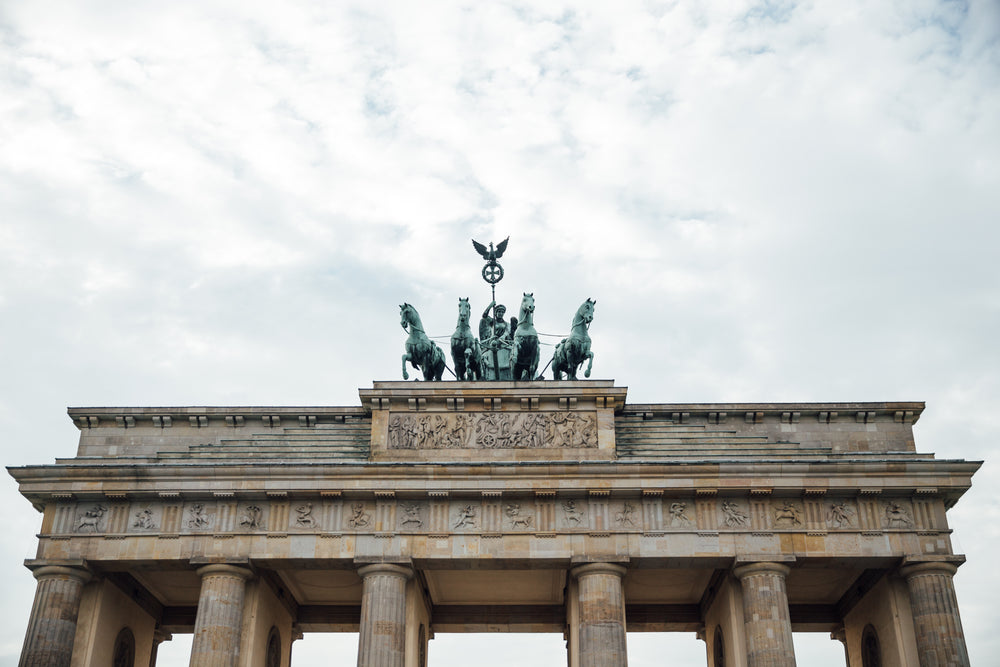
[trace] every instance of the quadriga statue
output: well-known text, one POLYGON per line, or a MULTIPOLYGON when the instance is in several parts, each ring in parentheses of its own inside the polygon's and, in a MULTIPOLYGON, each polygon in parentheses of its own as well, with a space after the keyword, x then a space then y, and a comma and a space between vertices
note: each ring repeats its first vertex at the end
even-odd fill
POLYGON ((588 331, 593 318, 596 301, 589 298, 577 309, 572 322, 570 336, 562 340, 556 347, 552 363, 553 376, 555 380, 562 380, 564 373, 569 380, 577 380, 577 372, 584 360, 588 360, 588 365, 584 373, 584 377, 590 377, 594 355, 591 349, 591 340, 588 331))
POLYGON ((424 329, 418 312, 412 305, 405 303, 400 305, 401 317, 401 326, 409 334, 405 344, 406 353, 402 357, 402 374, 404 379, 410 379, 406 367, 406 362, 409 361, 413 367, 422 371, 424 380, 441 381, 445 370, 446 362, 444 353, 439 346, 429 339, 424 329))

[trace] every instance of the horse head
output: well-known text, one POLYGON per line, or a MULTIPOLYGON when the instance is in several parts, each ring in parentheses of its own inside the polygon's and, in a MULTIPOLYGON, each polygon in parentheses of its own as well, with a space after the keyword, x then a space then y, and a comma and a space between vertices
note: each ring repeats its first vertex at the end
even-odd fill
POLYGON ((520 319, 524 320, 532 314, 535 309, 533 293, 523 293, 523 296, 520 309, 520 319))
POLYGON ((459 298, 459 324, 462 325, 468 324, 471 312, 471 308, 468 298, 459 298))
POLYGON ((580 307, 577 312, 577 315, 580 320, 589 325, 592 321, 594 316, 594 307, 597 301, 588 298, 580 307))
POLYGON ((401 325, 404 330, 408 332, 408 326, 419 320, 415 309, 412 305, 404 302, 400 307, 401 325))

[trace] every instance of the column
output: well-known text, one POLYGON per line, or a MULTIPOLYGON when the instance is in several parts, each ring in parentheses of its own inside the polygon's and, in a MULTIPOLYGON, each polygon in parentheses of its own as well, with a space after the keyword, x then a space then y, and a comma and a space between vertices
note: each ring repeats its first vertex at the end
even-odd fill
POLYGON ((83 586, 90 578, 90 573, 77 567, 43 566, 34 570, 33 574, 37 581, 35 597, 18 667, 66 667, 70 665, 83 586))
POLYGON ((358 659, 358 667, 404 667, 405 653, 406 586, 414 571, 408 567, 390 564, 373 564, 359 568, 358 573, 363 578, 363 593, 361 613, 358 659))
POLYGON ((211 564, 196 570, 202 579, 190 659, 190 667, 235 667, 239 656, 241 628, 246 580, 253 574, 249 569, 223 564, 211 564))
POLYGON ((149 667, 156 667, 156 662, 159 645, 165 641, 169 641, 172 639, 172 635, 158 628, 153 631, 153 639, 149 665, 149 667))
POLYGON ((734 574, 741 581, 746 638, 747 662, 749 667, 795 667, 795 660, 785 579, 790 570, 788 566, 775 562, 759 562, 735 567, 734 574))
POLYGON ((957 566, 948 562, 919 562, 902 567, 900 572, 906 580, 909 590, 919 662, 921 667, 968 667, 970 663, 959 613, 953 579, 957 566))
POLYGON ((625 667, 627 663, 625 609, 622 581, 627 569, 620 565, 609 563, 593 563, 576 567, 571 572, 578 582, 579 616, 579 667, 625 667))

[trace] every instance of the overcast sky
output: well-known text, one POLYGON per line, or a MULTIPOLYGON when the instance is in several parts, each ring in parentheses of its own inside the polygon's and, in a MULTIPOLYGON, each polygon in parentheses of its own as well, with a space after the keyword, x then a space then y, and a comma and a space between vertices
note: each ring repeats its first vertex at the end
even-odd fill
MULTIPOLYGON (((538 331, 564 334, 579 303, 595 297, 594 376, 627 385, 631 402, 922 400, 929 406, 915 429, 918 449, 946 459, 988 460, 951 517, 957 550, 969 556, 955 579, 973 664, 999 665, 997 553, 1000 549, 1000 475, 992 461, 1000 394, 1000 6, 996 0, 635 2, 327 3, 320 7, 274 2, 0 2, 0 446, 6 466, 45 463, 75 454, 77 432, 64 412, 68 405, 358 405, 357 388, 400 377, 399 303, 413 303, 433 336, 453 331, 458 297, 470 297, 477 314, 490 298, 469 240, 510 240, 498 297, 514 310, 523 291, 534 291, 538 331)), ((35 585, 20 561, 32 555, 40 519, 8 478, 0 484, 5 603, 0 610, 0 666, 16 665, 35 585)), ((498 665, 557 664, 564 654, 557 636, 467 644, 439 635, 429 649, 433 667, 498 665)), ((633 665, 704 665, 704 646, 692 637, 629 637, 633 665)), ((838 644, 815 636, 802 638, 800 665, 844 665, 838 644)), ((319 639, 309 637, 295 648, 298 665, 327 664, 319 639)), ((163 647, 163 666, 187 664, 183 637, 163 647)))

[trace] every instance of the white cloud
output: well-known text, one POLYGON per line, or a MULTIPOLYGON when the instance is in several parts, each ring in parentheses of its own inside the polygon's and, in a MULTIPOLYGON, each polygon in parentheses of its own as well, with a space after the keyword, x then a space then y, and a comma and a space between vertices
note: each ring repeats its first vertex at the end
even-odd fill
MULTIPOLYGON (((397 303, 411 301, 434 331, 451 332, 457 296, 471 296, 476 310, 489 300, 469 240, 512 239, 499 296, 513 309, 521 291, 535 291, 539 330, 561 333, 582 298, 596 297, 595 373, 629 385, 631 400, 928 400, 929 408, 917 428, 918 448, 952 458, 988 457, 998 386, 1000 163, 1000 6, 990 1, 851 2, 834 3, 728 2, 520 3, 279 6, 263 2, 177 4, 35 2, 4 5, 0 15, 0 361, 6 381, 0 396, 8 464, 38 463, 72 454, 75 431, 62 414, 66 404, 356 403, 356 387, 398 375, 402 342, 397 303)), ((996 533, 983 529, 997 475, 987 466, 952 515, 969 561, 957 579, 974 661, 997 652, 988 622, 988 554, 1000 547, 996 533)), ((6 612, 0 664, 13 664, 29 605, 30 580, 6 612)), ((10 568, 26 555, 32 530, 5 524, 4 531, 27 539, 2 551, 10 568)), ((19 523, 36 520, 8 482, 8 500, 19 523)))

